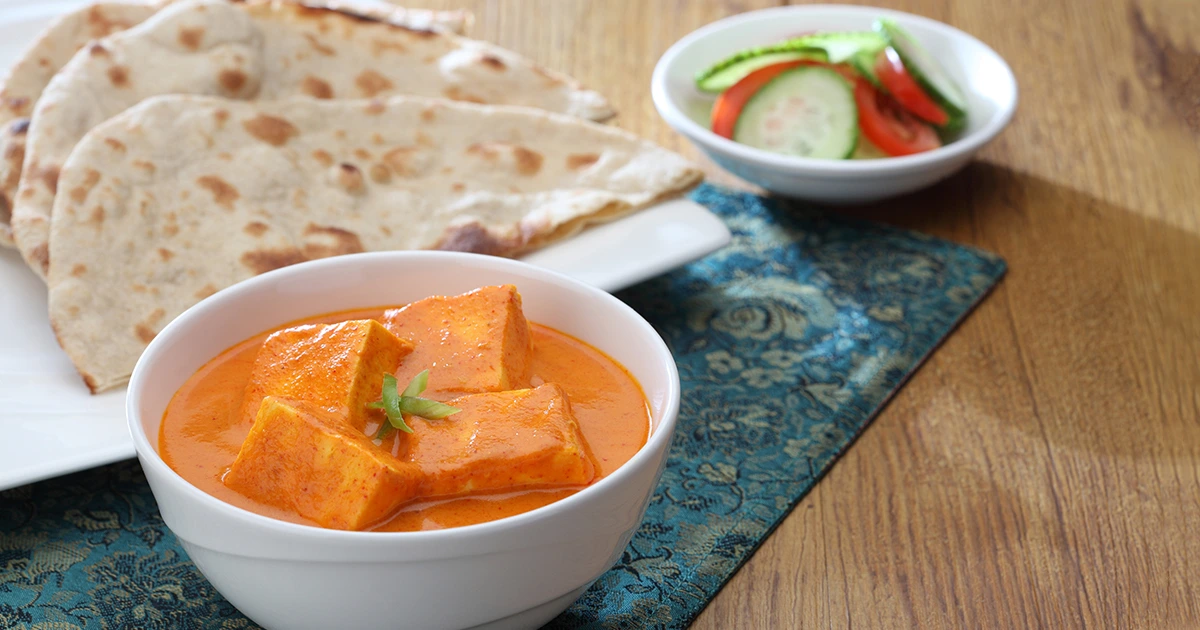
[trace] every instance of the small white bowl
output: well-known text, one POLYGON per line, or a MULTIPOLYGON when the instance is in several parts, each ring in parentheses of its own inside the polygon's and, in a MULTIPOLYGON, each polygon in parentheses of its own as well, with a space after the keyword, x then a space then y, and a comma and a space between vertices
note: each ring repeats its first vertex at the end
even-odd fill
POLYGON ((678 41, 660 59, 652 76, 652 97, 659 114, 720 166, 745 180, 781 195, 828 203, 862 203, 902 194, 933 184, 961 169, 983 145, 992 140, 1011 120, 1017 104, 1017 85, 1011 70, 997 53, 974 37, 945 24, 919 16, 887 9, 839 5, 815 5, 773 8, 736 15, 705 26, 678 41), (774 43, 807 31, 839 31, 870 30, 875 19, 892 18, 923 44, 967 93, 968 125, 958 139, 936 150, 910 156, 864 160, 830 160, 787 156, 759 150, 719 136, 710 131, 709 114, 713 97, 698 90, 693 82, 696 73, 740 50, 774 43))
POLYGON ((618 559, 638 525, 661 474, 675 424, 680 394, 678 374, 670 351, 651 325, 613 296, 562 275, 516 261, 478 255, 443 252, 385 252, 336 257, 284 268, 225 289, 183 313, 155 338, 136 365, 129 388, 127 414, 137 453, 164 519, 203 574, 235 606, 263 627, 292 630, 402 627, 423 628, 523 628, 539 626, 561 612, 618 559), (432 295, 461 293, 483 285, 514 283, 522 294, 526 316, 590 343, 623 364, 642 385, 651 411, 652 429, 646 445, 616 472, 574 495, 534 511, 488 523, 437 531, 392 533, 335 531, 274 520, 224 503, 188 483, 165 464, 157 452, 159 428, 167 403, 188 377, 225 348, 262 331, 302 318, 345 309, 402 304, 432 295))

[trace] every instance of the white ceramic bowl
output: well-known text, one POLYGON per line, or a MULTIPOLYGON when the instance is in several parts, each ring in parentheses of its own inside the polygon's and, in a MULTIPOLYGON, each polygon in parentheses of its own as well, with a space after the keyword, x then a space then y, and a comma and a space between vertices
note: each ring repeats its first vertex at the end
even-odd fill
POLYGON ((186 311, 155 338, 138 362, 129 387, 127 415, 138 455, 164 520, 204 575, 228 600, 257 623, 273 629, 536 627, 561 612, 618 559, 641 519, 662 470, 676 420, 680 394, 677 370, 669 350, 650 324, 613 296, 562 275, 513 260, 449 252, 387 252, 335 257, 277 270, 226 289, 186 311), (344 309, 402 304, 432 295, 461 293, 480 286, 513 282, 521 293, 527 317, 589 342, 623 364, 644 388, 653 418, 648 444, 620 469, 579 493, 545 507, 499 521, 440 531, 391 533, 334 531, 279 521, 228 505, 190 485, 163 462, 157 451, 158 428, 169 399, 191 374, 224 349, 259 332, 301 318, 344 309))
POLYGON ((673 45, 659 60, 652 77, 652 98, 661 117, 722 167, 741 178, 780 195, 827 203, 855 203, 872 201, 909 192, 932 184, 960 170, 982 146, 994 138, 1009 122, 1017 105, 1017 86, 1010 68, 991 48, 966 33, 942 23, 903 12, 876 8, 839 5, 814 5, 773 8, 741 14, 712 23, 692 33, 673 45), (942 148, 912 156, 866 160, 828 160, 787 156, 759 150, 716 135, 710 131, 709 114, 713 96, 699 91, 693 83, 696 73, 739 50, 774 43, 807 31, 869 30, 877 18, 891 18, 907 30, 933 54, 966 92, 968 104, 968 125, 962 136, 942 148))

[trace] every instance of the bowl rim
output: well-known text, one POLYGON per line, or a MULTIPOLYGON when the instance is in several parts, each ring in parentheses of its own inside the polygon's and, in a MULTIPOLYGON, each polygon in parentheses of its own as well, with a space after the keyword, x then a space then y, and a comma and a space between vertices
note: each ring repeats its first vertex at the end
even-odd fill
POLYGON ((650 323, 633 309, 611 294, 563 274, 516 260, 471 253, 440 251, 389 251, 344 255, 305 262, 264 273, 226 288, 194 305, 168 324, 151 342, 138 360, 130 380, 126 402, 126 419, 141 466, 152 468, 157 475, 203 506, 220 511, 246 525, 271 530, 282 535, 317 538, 323 541, 355 545, 375 545, 383 541, 410 541, 414 543, 439 544, 462 542, 518 529, 568 510, 586 501, 593 495, 628 482, 638 469, 652 462, 658 451, 669 452, 680 406, 681 390, 677 365, 666 343, 650 323), (631 324, 646 333, 656 359, 668 367, 665 401, 659 423, 639 450, 611 474, 567 497, 533 510, 488 522, 438 530, 391 532, 338 530, 280 520, 253 512, 225 502, 193 485, 166 464, 146 434, 140 409, 149 373, 166 352, 169 342, 197 321, 219 313, 226 303, 246 294, 264 290, 278 282, 290 280, 327 267, 353 266, 382 259, 394 261, 415 260, 430 264, 466 263, 470 266, 496 267, 528 275, 585 293, 584 299, 599 300, 629 317, 631 324))
POLYGON ((1012 119, 1019 99, 1018 86, 1010 66, 994 49, 968 33, 940 21, 906 12, 869 6, 830 4, 816 4, 767 8, 734 15, 708 24, 688 34, 671 46, 657 62, 651 78, 651 96, 658 113, 674 129, 692 140, 737 159, 783 170, 803 170, 823 175, 884 174, 917 169, 977 151, 1002 131, 1012 119), (717 135, 694 121, 672 99, 667 88, 667 76, 670 68, 682 57, 684 49, 695 43, 734 26, 784 15, 812 13, 831 10, 842 11, 847 14, 894 18, 904 22, 916 23, 952 39, 962 39, 979 46, 998 63, 1004 80, 1011 89, 1012 98, 1001 106, 984 125, 972 132, 934 150, 912 155, 869 160, 838 160, 781 155, 754 148, 717 135))

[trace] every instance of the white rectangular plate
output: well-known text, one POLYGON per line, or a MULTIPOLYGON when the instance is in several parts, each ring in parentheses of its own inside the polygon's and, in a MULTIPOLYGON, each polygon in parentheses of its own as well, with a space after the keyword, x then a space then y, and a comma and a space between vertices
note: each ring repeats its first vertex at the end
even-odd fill
MULTIPOLYGON (((124 415, 125 390, 91 396, 64 353, 59 348, 48 323, 45 285, 27 268, 15 250, 0 248, 0 490, 135 456, 124 415)), ((705 208, 687 199, 666 202, 621 220, 587 230, 579 236, 528 255, 526 261, 579 279, 608 291, 621 289, 699 258, 727 244, 731 235, 723 223, 705 208)), ((52 17, 80 3, 74 0, 28 3, 0 0, 0 75, 52 17)))

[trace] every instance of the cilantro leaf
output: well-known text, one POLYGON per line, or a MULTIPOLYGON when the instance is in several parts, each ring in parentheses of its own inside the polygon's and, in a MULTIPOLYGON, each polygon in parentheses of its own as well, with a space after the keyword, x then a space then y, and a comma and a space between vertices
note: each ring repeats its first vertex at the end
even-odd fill
POLYGON ((381 400, 367 404, 368 408, 384 410, 388 422, 382 423, 375 436, 375 440, 380 440, 387 436, 393 428, 411 434, 414 430, 406 423, 405 414, 433 420, 443 419, 462 410, 437 401, 419 397, 427 387, 429 374, 429 370, 424 370, 411 380, 402 393, 398 392, 398 381, 392 374, 384 374, 381 400))
POLYGON ((402 397, 400 403, 401 411, 408 414, 432 420, 441 420, 462 410, 437 401, 416 397, 402 397))

